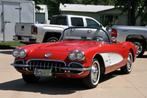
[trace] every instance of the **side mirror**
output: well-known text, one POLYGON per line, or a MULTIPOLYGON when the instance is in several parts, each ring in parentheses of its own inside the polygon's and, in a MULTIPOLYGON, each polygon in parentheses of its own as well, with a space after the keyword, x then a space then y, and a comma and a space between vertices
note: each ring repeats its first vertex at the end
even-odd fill
POLYGON ((111 39, 113 43, 117 43, 117 41, 116 37, 111 37, 111 39))
POLYGON ((115 43, 117 42, 117 38, 118 34, 116 29, 110 28, 109 27, 108 31, 111 37, 112 42, 115 43))
POLYGON ((117 40, 115 36, 113 36, 113 29, 111 27, 107 26, 106 29, 109 34, 110 34, 111 40, 114 44, 115 42, 116 44, 117 40))
POLYGON ((112 28, 108 26, 107 28, 106 26, 106 29, 109 33, 112 32, 112 28))

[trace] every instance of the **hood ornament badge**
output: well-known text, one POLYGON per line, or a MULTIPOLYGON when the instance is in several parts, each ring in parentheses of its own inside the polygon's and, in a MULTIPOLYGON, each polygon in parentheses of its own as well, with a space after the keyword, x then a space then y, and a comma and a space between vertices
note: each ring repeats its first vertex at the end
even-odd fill
POLYGON ((43 56, 46 58, 50 57, 52 54, 51 53, 47 53, 43 56))

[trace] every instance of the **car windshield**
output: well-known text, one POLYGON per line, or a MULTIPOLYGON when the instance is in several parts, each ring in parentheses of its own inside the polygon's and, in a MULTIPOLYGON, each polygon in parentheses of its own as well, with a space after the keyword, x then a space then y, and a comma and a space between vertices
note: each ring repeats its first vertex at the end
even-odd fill
POLYGON ((102 29, 88 28, 67 28, 69 29, 65 29, 63 33, 62 40, 92 40, 101 41, 105 41, 105 40, 107 37, 105 33, 102 29))
POLYGON ((65 30, 63 34, 65 34, 63 36, 63 40, 68 40, 66 39, 71 40, 69 39, 75 40, 73 39, 78 40, 91 40, 95 35, 96 37, 96 33, 97 29, 85 28, 69 28, 65 30))

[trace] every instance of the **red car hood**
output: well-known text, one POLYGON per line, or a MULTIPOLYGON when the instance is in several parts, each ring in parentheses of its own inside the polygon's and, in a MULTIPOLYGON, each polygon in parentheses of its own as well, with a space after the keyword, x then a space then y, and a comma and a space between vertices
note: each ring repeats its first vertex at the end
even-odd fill
MULTIPOLYGON (((54 59, 59 59, 63 60, 66 59, 67 55, 68 57, 69 52, 70 52, 74 50, 80 50, 85 52, 86 51, 95 47, 100 46, 98 45, 102 44, 95 41, 84 41, 74 40, 70 40, 68 41, 64 41, 49 43, 41 44, 33 45, 32 48, 33 49, 31 53, 28 54, 29 58, 44 58, 44 55, 48 53, 50 53, 53 55, 49 58, 54 59)), ((26 48, 27 50, 27 47, 26 48)))
POLYGON ((46 50, 51 51, 55 51, 66 52, 74 50, 80 50, 84 51, 90 48, 98 46, 100 43, 99 43, 95 41, 83 41, 75 40, 77 41, 73 40, 69 40, 71 41, 63 41, 52 43, 41 44, 40 47, 37 48, 42 51, 46 50))

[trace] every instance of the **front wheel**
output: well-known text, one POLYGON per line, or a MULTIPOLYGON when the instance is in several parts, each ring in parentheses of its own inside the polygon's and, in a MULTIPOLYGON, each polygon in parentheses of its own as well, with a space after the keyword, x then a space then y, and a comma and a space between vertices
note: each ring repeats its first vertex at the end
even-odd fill
POLYGON ((133 57, 132 53, 130 51, 129 55, 128 53, 127 64, 121 68, 121 72, 124 72, 122 73, 127 74, 131 72, 132 70, 133 57))
POLYGON ((93 88, 97 86, 99 82, 101 72, 100 69, 100 64, 98 60, 94 59, 91 67, 90 74, 86 77, 83 79, 83 83, 84 83, 86 87, 91 88, 93 88))

